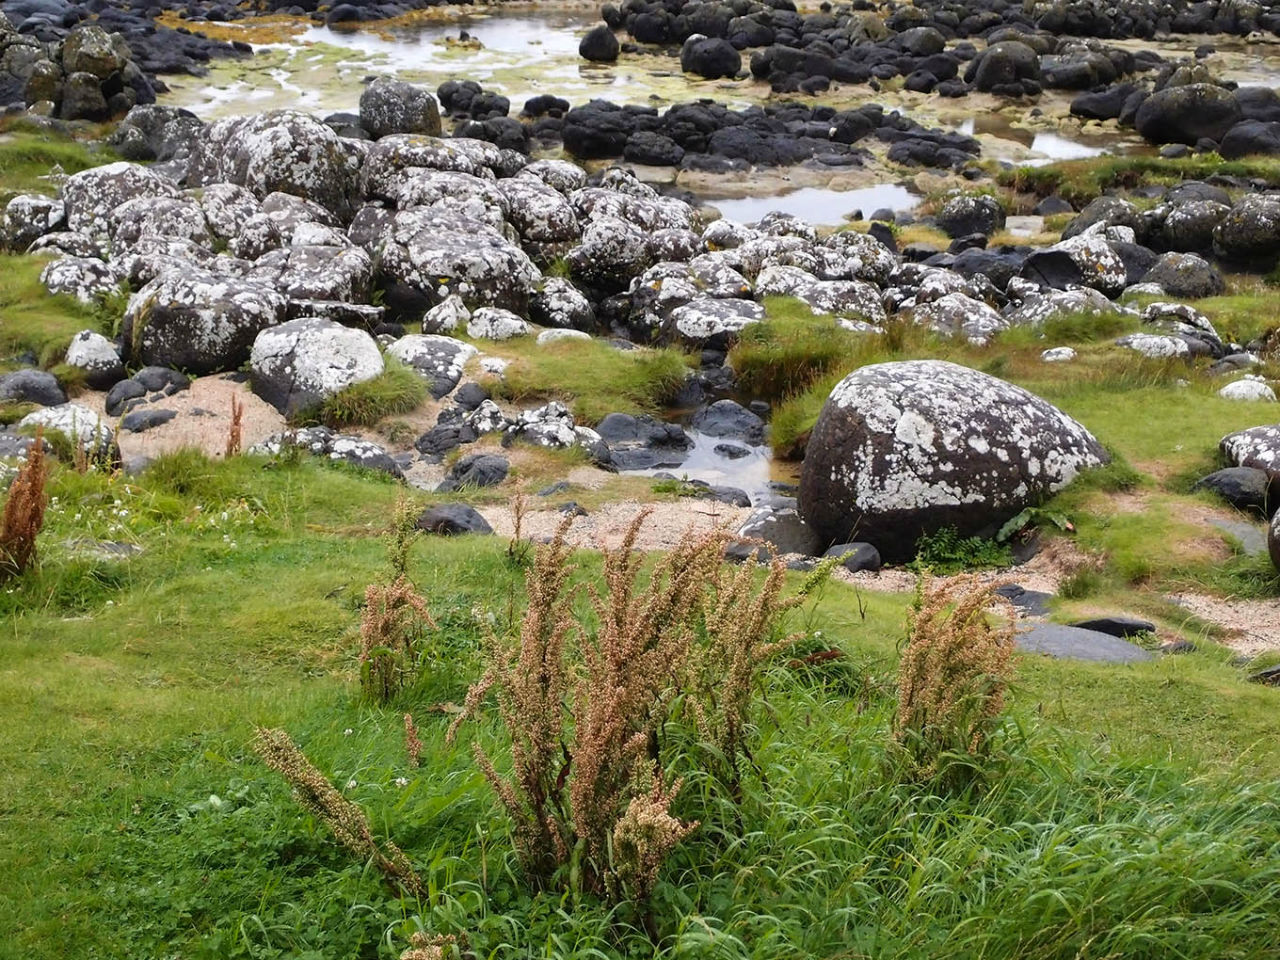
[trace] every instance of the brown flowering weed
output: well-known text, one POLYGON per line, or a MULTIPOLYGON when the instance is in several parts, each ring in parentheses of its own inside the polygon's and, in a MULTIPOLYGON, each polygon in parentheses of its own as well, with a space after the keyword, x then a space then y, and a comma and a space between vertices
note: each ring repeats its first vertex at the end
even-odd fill
POLYGON ((45 458, 42 431, 38 430, 23 462, 11 484, 0 524, 0 582, 20 575, 35 561, 38 535, 43 527, 48 498, 45 487, 48 473, 45 458))

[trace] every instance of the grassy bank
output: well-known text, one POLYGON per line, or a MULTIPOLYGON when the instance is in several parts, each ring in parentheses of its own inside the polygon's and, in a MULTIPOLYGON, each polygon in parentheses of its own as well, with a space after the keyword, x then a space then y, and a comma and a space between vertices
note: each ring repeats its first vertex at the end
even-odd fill
MULTIPOLYGON (((478 956, 830 957, 851 951, 884 957, 1263 956, 1278 946, 1270 904, 1280 889, 1271 861, 1280 842, 1275 782, 1263 780, 1277 761, 1276 691, 1250 685, 1216 648, 1128 667, 1024 659, 994 781, 986 790, 941 798, 926 785, 902 785, 887 770, 883 744, 894 703, 893 673, 908 597, 863 593, 835 584, 795 624, 844 657, 815 668, 779 666, 769 673, 754 760, 759 770, 737 815, 709 782, 688 782, 678 807, 704 825, 677 853, 655 895, 656 944, 627 909, 530 894, 518 876, 501 811, 462 743, 444 744, 450 709, 480 672, 481 620, 519 621, 522 570, 497 538, 421 541, 411 553, 410 572, 441 625, 424 680, 388 708, 361 703, 356 694, 356 632, 363 586, 385 568, 382 534, 399 489, 329 465, 245 458, 219 464, 180 454, 132 481, 59 471, 39 569, 1 598, 12 632, 0 649, 6 796, 0 850, 14 886, 3 912, 0 956, 395 957, 414 928, 465 933, 478 956), (378 834, 394 838, 428 881, 429 896, 401 901, 370 871, 350 861, 247 749, 253 723, 283 725, 345 793, 367 809, 378 834), (419 718, 425 765, 411 770, 403 756, 403 712, 419 718), (86 539, 133 543, 141 552, 123 559, 98 555, 86 539)), ((493 748, 495 727, 484 723, 474 735, 493 748)), ((578 577, 591 578, 597 563, 585 556, 578 577)))

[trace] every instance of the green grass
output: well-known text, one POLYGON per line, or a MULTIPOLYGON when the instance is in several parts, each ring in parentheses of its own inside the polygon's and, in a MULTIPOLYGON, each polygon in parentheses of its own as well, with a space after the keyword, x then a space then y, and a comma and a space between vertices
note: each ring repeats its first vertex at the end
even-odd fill
MULTIPOLYGON (((457 701, 481 669, 479 610, 504 624, 519 617, 519 577, 500 538, 426 539, 413 548, 409 571, 440 622, 431 672, 387 709, 361 703, 356 686, 355 633, 363 584, 385 572, 384 532, 399 490, 320 463, 241 458, 224 463, 185 453, 167 457, 134 480, 58 470, 39 568, 0 598, 10 628, 0 644, 1 758, 0 858, 11 883, 0 917, 0 957, 396 957, 412 929, 465 933, 478 956, 563 957, 1265 957, 1279 948, 1274 903, 1280 891, 1277 690, 1250 685, 1211 645, 1205 652, 1122 668, 1024 658, 1012 696, 1012 717, 985 791, 939 796, 926 785, 898 783, 884 756, 896 655, 909 597, 863 592, 864 617, 849 587, 830 583, 817 606, 794 621, 824 647, 845 650, 846 659, 825 666, 771 670, 745 800, 737 814, 712 782, 692 771, 675 812, 703 823, 666 869, 654 903, 655 946, 632 910, 529 894, 510 855, 506 820, 471 759, 469 737, 497 749, 493 721, 472 724, 454 745, 442 736, 452 716, 432 705, 457 701), (286 726, 324 771, 369 812, 375 831, 402 845, 429 883, 431 898, 402 902, 372 873, 347 858, 246 748, 254 722, 286 726), (70 545, 81 538, 116 539, 142 548, 131 560, 102 560, 70 545), (426 746, 421 770, 404 763, 401 715, 413 710, 426 746)), ((674 729, 667 744, 676 766, 694 745, 674 729)), ((595 577, 599 562, 583 554, 579 578, 595 577)))
POLYGON ((612 412, 660 414, 674 397, 690 371, 686 357, 676 350, 639 348, 621 351, 604 341, 569 339, 539 346, 532 343, 486 345, 486 350, 512 359, 501 380, 494 384, 495 396, 520 405, 558 399, 566 404, 580 423, 591 426, 612 412))
POLYGON ((49 262, 47 258, 20 255, 0 254, 0 353, 11 355, 27 351, 33 352, 42 366, 49 367, 61 362, 72 337, 81 330, 92 329, 106 332, 102 311, 81 304, 70 296, 51 296, 40 281, 40 273, 49 262))
POLYGON ((56 188, 46 177, 56 165, 69 175, 119 159, 113 150, 103 145, 83 143, 69 138, 41 131, 19 121, 9 121, 2 125, 4 133, 0 143, 0 203, 6 203, 14 196, 21 194, 53 194, 56 188))
POLYGON ((372 379, 354 384, 324 400, 317 411, 304 415, 302 419, 314 417, 327 426, 338 429, 356 426, 372 426, 387 417, 410 412, 425 400, 427 393, 425 380, 413 370, 392 357, 384 357, 385 368, 382 374, 372 379))
POLYGON ((1057 193, 1078 209, 1109 190, 1129 188, 1152 183, 1174 184, 1182 180, 1197 179, 1218 175, 1258 178, 1271 183, 1280 182, 1280 162, 1269 158, 1260 158, 1226 161, 1212 153, 1191 157, 1170 159, 1148 156, 1109 157, 1062 161, 1035 167, 1021 167, 997 172, 997 183, 1018 192, 1029 192, 1041 197, 1057 193))
POLYGON ((805 390, 817 380, 837 370, 848 370, 861 363, 866 337, 839 328, 831 316, 816 316, 806 304, 793 298, 773 298, 766 302, 766 321, 746 328, 729 354, 728 362, 738 376, 738 390, 753 398, 773 402, 805 390))

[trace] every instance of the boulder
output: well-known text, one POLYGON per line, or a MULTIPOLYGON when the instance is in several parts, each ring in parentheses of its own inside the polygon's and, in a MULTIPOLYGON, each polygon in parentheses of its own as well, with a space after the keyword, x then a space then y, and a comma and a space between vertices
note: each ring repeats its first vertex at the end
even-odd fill
POLYGON ((679 467, 688 457, 693 441, 678 424, 660 421, 650 416, 610 413, 596 427, 596 431, 608 447, 611 461, 618 470, 639 470, 679 467))
POLYGON ((833 390, 810 436, 801 473, 800 504, 801 514, 827 542, 844 542, 856 538, 874 544, 888 562, 910 560, 920 535, 951 526, 963 536, 994 533, 1002 522, 1065 486, 1082 470, 1104 464, 1109 458, 1102 446, 1083 426, 1033 394, 980 372, 943 361, 924 360, 875 364, 851 373, 833 390))
POLYGON ((1269 526, 1267 543, 1269 555, 1274 566, 1280 572, 1280 510, 1273 517, 1269 526))
POLYGON ((411 334, 394 341, 387 349, 387 353, 410 367, 427 381, 429 391, 436 400, 445 396, 458 385, 467 362, 478 353, 474 346, 448 336, 424 334, 411 334))
POLYGON ((506 479, 509 471, 509 461, 501 455, 481 453, 464 456, 456 463, 436 489, 438 493, 454 492, 470 488, 481 488, 498 485, 506 479))
POLYGON ((64 358, 64 363, 83 372, 86 385, 95 390, 106 390, 125 377, 126 371, 115 344, 104 336, 91 330, 83 330, 73 337, 64 358))
POLYGON ((1149 96, 1138 109, 1133 123, 1139 134, 1152 143, 1182 143, 1193 145, 1204 139, 1220 141, 1241 118, 1240 108, 1230 90, 1210 83, 1193 83, 1163 88, 1149 96))
POLYGON ((0 400, 22 403, 30 403, 47 407, 56 406, 67 403, 67 396, 57 378, 49 372, 37 369, 27 368, 0 375, 0 400))
POLYGON ((6 245, 16 252, 25 252, 29 246, 39 238, 60 228, 65 222, 65 204, 60 200, 38 195, 20 195, 15 197, 6 205, 4 215, 4 240, 6 245))
POLYGON ((493 534, 492 528, 478 511, 466 504, 455 503, 451 504, 438 504, 427 509, 420 514, 415 523, 416 528, 428 533, 450 536, 473 533, 478 534, 493 534))
POLYGON ((724 38, 712 38, 695 34, 686 40, 681 50, 680 62, 682 71, 708 79, 729 78, 735 77, 741 69, 741 54, 724 38))
POLYGON ((394 134, 420 134, 438 137, 441 133, 441 122, 438 105, 434 96, 424 88, 387 77, 379 77, 367 86, 360 96, 359 113, 361 126, 375 139, 394 134))
POLYGON ((607 23, 600 23, 591 29, 581 40, 579 46, 579 55, 587 60, 595 62, 613 62, 617 60, 620 50, 620 45, 613 31, 607 23))
MULTIPOLYGON (((1193 490, 1208 490, 1239 510, 1266 515, 1270 513, 1270 488, 1273 482, 1266 471, 1255 467, 1234 466, 1221 469, 1203 477, 1194 484, 1193 490)), ((1280 483, 1276 483, 1276 497, 1280 499, 1280 483)))
POLYGON ((1006 219, 1003 207, 996 198, 988 195, 962 195, 947 199, 937 216, 938 226, 952 238, 965 237, 976 234, 989 236, 1004 226, 1006 219))
POLYGON ((879 570, 882 565, 882 560, 878 550, 871 544, 863 542, 855 542, 833 545, 823 554, 824 558, 837 557, 841 558, 841 565, 850 572, 871 571, 879 570))
POLYGON ((342 139, 333 129, 309 114, 292 110, 279 110, 253 116, 220 120, 206 128, 195 145, 188 170, 188 184, 195 186, 226 182, 245 187, 262 200, 274 191, 309 199, 344 221, 351 218, 357 196, 357 176, 361 155, 357 141, 342 139))
POLYGON ((109 229, 109 215, 126 201, 144 199, 178 198, 181 192, 174 181, 147 167, 121 161, 85 170, 68 177, 62 188, 68 230, 80 233, 106 235, 109 229))
POLYGON ((68 441, 79 446, 91 457, 109 456, 114 450, 114 435, 110 426, 94 411, 84 406, 72 403, 65 403, 60 405, 42 408, 27 415, 17 425, 20 431, 32 431, 38 427, 43 428, 46 434, 57 432, 66 437, 68 441))
POLYGON ((301 318, 261 331, 253 342, 249 363, 253 391, 289 417, 315 408, 330 397, 355 384, 376 378, 385 370, 382 356, 373 338, 368 333, 318 318, 301 318))
POLYGON ((1219 295, 1225 291, 1225 281, 1217 268, 1197 254, 1171 252, 1162 255, 1144 276, 1142 282, 1158 284, 1169 296, 1182 298, 1197 299, 1219 295))
POLYGON ((765 432, 765 422, 754 413, 732 400, 718 400, 696 413, 691 422, 692 428, 708 436, 738 440, 751 445, 759 445, 764 442, 765 432))
POLYGON ((238 369, 247 359, 258 333, 285 320, 288 299, 270 286, 238 277, 192 270, 164 274, 146 284, 130 298, 123 318, 122 333, 129 354, 135 362, 172 367, 201 374, 238 369))
POLYGON ((1237 466, 1257 468, 1272 474, 1280 474, 1280 423, 1249 428, 1225 436, 1220 442, 1220 450, 1226 461, 1237 466))
POLYGON ((1280 121, 1243 120, 1231 128, 1222 139, 1218 151, 1225 159, 1232 160, 1254 155, 1274 155, 1280 152, 1280 121))
POLYGON ((1280 197, 1266 194, 1249 193, 1242 197, 1224 216, 1213 231, 1214 251, 1226 259, 1244 262, 1274 262, 1280 252, 1280 197))

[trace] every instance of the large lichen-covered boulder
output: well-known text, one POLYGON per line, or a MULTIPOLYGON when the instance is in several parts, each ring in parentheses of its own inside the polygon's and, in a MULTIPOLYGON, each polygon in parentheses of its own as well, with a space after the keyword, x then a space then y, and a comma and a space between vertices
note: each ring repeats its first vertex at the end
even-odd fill
POLYGON ((244 278, 195 270, 173 271, 154 278, 130 298, 123 320, 122 334, 133 361, 156 366, 165 366, 200 374, 238 369, 248 358, 255 339, 262 330, 280 323, 286 318, 287 298, 270 286, 244 278))
POLYGON ((1220 450, 1224 458, 1235 466, 1256 468, 1273 473, 1280 473, 1280 423, 1249 428, 1227 435, 1220 442, 1220 450))
POLYGON ((374 79, 361 95, 359 102, 360 123, 374 139, 393 134, 420 134, 439 136, 442 130, 438 105, 433 95, 423 88, 387 77, 374 79))
POLYGON ((456 293, 469 306, 492 306, 523 313, 541 275, 526 253, 489 226, 456 213, 428 208, 399 212, 385 228, 378 268, 384 277, 417 290, 431 306, 456 293))
POLYGON ((316 407, 330 397, 355 384, 373 379, 384 372, 384 361, 375 341, 369 334, 329 320, 311 317, 293 320, 261 331, 254 340, 250 356, 251 385, 255 393, 287 415, 293 415, 316 407))
POLYGON ((291 298, 339 301, 347 303, 367 303, 370 298, 373 269, 372 261, 363 249, 356 247, 294 245, 270 251, 257 260, 248 276, 271 285, 291 298))
POLYGON ((1068 484, 1082 470, 1104 464, 1109 458, 1102 446, 1082 425, 1026 390, 969 368, 942 361, 926 360, 876 364, 861 368, 840 382, 828 398, 809 439, 802 469, 799 502, 803 517, 828 543, 858 540, 873 543, 888 562, 910 560, 921 536, 949 526, 964 536, 994 533, 1001 523, 1068 484))
POLYGON ((104 235, 110 232, 109 215, 118 207, 130 200, 176 198, 182 194, 175 182, 148 167, 121 161, 85 170, 68 177, 63 186, 62 193, 68 230, 75 232, 104 235))
POLYGON ((192 151, 187 182, 196 187, 225 181, 245 187, 261 199, 277 191, 316 202, 342 220, 350 219, 357 195, 357 175, 361 163, 360 142, 339 137, 334 130, 309 114, 290 110, 278 110, 258 115, 217 121, 206 129, 192 151))
POLYGON ((38 195, 19 195, 10 200, 5 209, 3 222, 4 242, 10 249, 22 253, 35 241, 46 234, 59 229, 65 222, 65 205, 61 200, 38 195))

